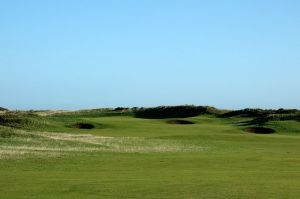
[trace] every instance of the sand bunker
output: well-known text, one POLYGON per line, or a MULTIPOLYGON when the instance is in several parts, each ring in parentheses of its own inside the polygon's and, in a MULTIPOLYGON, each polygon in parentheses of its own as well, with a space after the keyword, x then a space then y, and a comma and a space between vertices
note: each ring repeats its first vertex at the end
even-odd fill
POLYGON ((184 120, 170 120, 166 121, 166 123, 171 124, 181 124, 182 125, 193 124, 195 123, 190 121, 184 120))
POLYGON ((92 124, 86 123, 76 123, 72 125, 73 128, 84 129, 92 129, 96 127, 92 124))
POLYGON ((275 132, 275 130, 270 128, 260 127, 249 127, 251 128, 246 128, 245 131, 250 133, 261 134, 271 134, 275 132))

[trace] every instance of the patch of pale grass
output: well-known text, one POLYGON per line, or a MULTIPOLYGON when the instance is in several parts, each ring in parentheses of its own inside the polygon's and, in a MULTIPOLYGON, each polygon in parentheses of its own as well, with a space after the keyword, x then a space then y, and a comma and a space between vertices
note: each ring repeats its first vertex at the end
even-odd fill
POLYGON ((153 139, 137 137, 112 137, 96 136, 88 134, 83 134, 79 135, 60 133, 42 133, 40 135, 50 139, 70 141, 80 142, 88 144, 92 144, 100 146, 99 150, 104 151, 127 152, 179 152, 198 151, 202 151, 208 147, 199 146, 195 145, 185 144, 180 141, 176 140, 158 139, 153 139))
POLYGON ((48 110, 46 111, 42 111, 36 112, 34 113, 40 116, 50 116, 58 114, 66 113, 70 113, 75 111, 60 110, 48 110))
POLYGON ((137 153, 135 152, 144 153, 153 153, 176 152, 185 152, 202 151, 208 149, 207 147, 184 142, 180 140, 147 138, 135 137, 114 137, 98 136, 87 134, 52 133, 48 132, 28 132, 20 130, 16 130, 13 132, 17 135, 12 138, 1 138, 4 139, 9 139, 9 142, 4 142, 0 144, 0 159, 11 157, 20 157, 28 155, 35 155, 49 157, 65 154, 75 154, 83 152, 114 152, 137 153))
POLYGON ((35 151, 30 150, 26 150, 18 148, 12 148, 8 147, 6 148, 1 147, 0 150, 0 160, 3 159, 12 159, 10 158, 19 159, 29 157, 33 155, 33 156, 46 157, 56 157, 62 155, 62 153, 52 152, 47 151, 47 153, 39 151, 33 150, 35 151))

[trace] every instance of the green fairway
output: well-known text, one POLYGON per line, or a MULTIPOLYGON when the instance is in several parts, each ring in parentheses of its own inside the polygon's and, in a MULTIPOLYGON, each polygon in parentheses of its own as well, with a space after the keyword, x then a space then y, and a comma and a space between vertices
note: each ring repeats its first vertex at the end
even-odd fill
POLYGON ((7 199, 27 198, 31 199, 68 198, 72 199, 77 198, 171 198, 185 199, 208 198, 261 198, 296 199, 300 198, 300 122, 295 120, 279 121, 270 121, 264 124, 265 127, 273 128, 276 132, 272 134, 256 134, 243 131, 248 126, 242 124, 252 119, 248 117, 233 117, 223 118, 212 115, 201 115, 184 119, 195 123, 190 125, 168 124, 166 119, 146 119, 136 118, 129 114, 103 115, 58 114, 43 116, 21 116, 27 118, 26 122, 21 121, 19 126, 13 127, 0 125, 0 198, 7 199), (72 124, 78 122, 84 122, 94 125, 94 129, 80 129, 72 128, 72 124))

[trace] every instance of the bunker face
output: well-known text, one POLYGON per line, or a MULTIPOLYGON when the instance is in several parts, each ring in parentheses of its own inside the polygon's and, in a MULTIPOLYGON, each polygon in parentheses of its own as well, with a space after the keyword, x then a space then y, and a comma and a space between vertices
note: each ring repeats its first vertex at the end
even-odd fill
POLYGON ((171 124, 181 124, 182 125, 193 124, 195 123, 190 121, 184 120, 170 120, 166 121, 166 123, 171 124))
POLYGON ((84 129, 92 129, 96 127, 92 124, 86 123, 76 123, 72 125, 73 128, 84 129))
POLYGON ((246 128, 245 131, 250 133, 261 134, 271 134, 275 132, 275 130, 270 128, 260 127, 249 127, 251 128, 246 128))

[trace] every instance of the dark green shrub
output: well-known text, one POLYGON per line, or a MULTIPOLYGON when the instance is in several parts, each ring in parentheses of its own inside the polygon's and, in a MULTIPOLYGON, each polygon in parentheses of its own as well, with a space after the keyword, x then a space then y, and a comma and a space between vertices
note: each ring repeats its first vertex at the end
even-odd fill
POLYGON ((180 118, 193 117, 202 114, 213 114, 218 111, 215 108, 206 106, 200 106, 184 105, 182 106, 162 106, 150 108, 141 108, 135 111, 135 116, 139 118, 159 119, 166 118, 180 118))
POLYGON ((0 106, 0 111, 8 111, 8 109, 1 107, 0 106))

